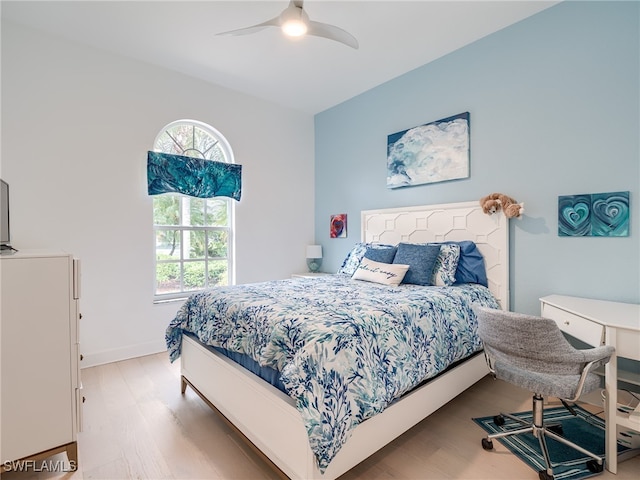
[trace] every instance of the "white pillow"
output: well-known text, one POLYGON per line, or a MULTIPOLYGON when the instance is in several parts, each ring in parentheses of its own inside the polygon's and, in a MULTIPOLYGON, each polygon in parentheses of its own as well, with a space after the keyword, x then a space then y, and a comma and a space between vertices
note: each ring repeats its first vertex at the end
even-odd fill
POLYGON ((400 264, 388 264, 374 261, 364 257, 357 268, 352 277, 353 279, 366 281, 388 285, 399 285, 402 281, 410 265, 400 264))

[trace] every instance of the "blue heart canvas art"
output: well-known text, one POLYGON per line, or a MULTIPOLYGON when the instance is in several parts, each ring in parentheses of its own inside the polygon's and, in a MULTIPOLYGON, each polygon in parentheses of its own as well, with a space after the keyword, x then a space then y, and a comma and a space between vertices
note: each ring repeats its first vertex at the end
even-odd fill
POLYGON ((629 191, 604 193, 558 196, 558 236, 583 236, 620 237, 629 235, 629 191))
POLYGON ((558 227, 560 236, 586 236, 590 235, 591 229, 591 202, 590 195, 573 195, 571 196, 563 196, 559 197, 559 208, 558 227))
POLYGON ((615 193, 596 194, 592 195, 592 236, 629 236, 629 192, 617 192, 615 193))

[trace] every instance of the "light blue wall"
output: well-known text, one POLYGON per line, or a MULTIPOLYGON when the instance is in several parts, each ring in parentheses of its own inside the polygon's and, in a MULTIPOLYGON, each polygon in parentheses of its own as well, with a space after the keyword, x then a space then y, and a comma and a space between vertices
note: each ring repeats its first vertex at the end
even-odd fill
POLYGON ((506 193, 525 203, 525 218, 511 221, 511 308, 524 313, 539 313, 538 297, 554 293, 640 303, 640 168, 639 29, 640 5, 636 2, 565 2, 417 69, 315 116, 316 167, 316 241, 324 246, 324 271, 335 271, 360 234, 360 210, 475 200, 494 191, 506 193), (471 174, 469 179, 390 190, 386 188, 386 135, 466 111, 470 112, 471 144, 471 174), (557 207, 559 195, 630 190, 631 208, 630 236, 625 238, 559 238, 557 232, 557 207), (348 238, 329 239, 329 215, 337 213, 348 213, 348 238))

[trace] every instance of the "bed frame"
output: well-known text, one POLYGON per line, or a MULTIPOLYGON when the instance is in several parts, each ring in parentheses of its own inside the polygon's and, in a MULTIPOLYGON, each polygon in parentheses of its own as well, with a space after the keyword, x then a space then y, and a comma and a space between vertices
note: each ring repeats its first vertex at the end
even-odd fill
MULTIPOLYGON (((402 397, 382 412, 358 425, 323 474, 317 467, 301 417, 292 399, 282 392, 227 358, 209 349, 190 337, 183 336, 181 357, 182 393, 189 384, 211 407, 219 412, 275 466, 286 476, 293 479, 335 479, 352 468, 435 411, 485 376, 488 372, 483 355, 476 355, 402 397)), ((362 211, 362 241, 391 243, 406 242, 418 243, 453 240, 473 240, 484 255, 490 289, 499 301, 502 308, 508 311, 509 297, 509 259, 508 220, 501 214, 485 215, 477 202, 362 211)))

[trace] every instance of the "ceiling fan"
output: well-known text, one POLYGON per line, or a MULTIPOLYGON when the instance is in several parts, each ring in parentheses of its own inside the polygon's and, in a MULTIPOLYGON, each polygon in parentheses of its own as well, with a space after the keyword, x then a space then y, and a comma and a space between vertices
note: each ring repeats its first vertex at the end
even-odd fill
POLYGON ((306 34, 321 37, 340 42, 357 50, 359 46, 357 39, 352 35, 346 31, 336 26, 310 20, 308 15, 303 8, 303 0, 290 0, 289 4, 282 13, 278 16, 259 24, 244 28, 219 33, 216 35, 243 35, 255 33, 267 27, 280 27, 284 34, 293 37, 299 37, 306 34))

